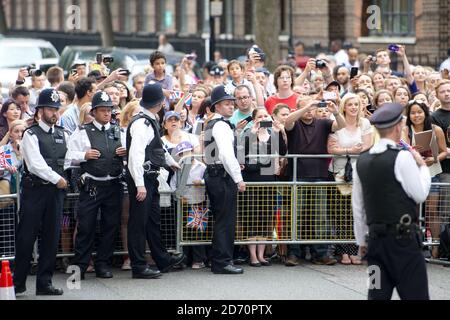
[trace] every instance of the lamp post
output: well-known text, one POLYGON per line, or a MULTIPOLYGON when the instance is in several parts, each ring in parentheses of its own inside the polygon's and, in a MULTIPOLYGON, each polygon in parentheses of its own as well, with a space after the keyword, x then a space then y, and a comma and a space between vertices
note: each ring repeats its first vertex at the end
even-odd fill
POLYGON ((293 38, 293 11, 292 0, 289 0, 289 51, 293 51, 294 47, 293 38))
POLYGON ((209 60, 213 61, 213 55, 216 49, 215 46, 216 39, 215 38, 215 21, 217 17, 221 17, 223 13, 223 1, 218 0, 214 0, 210 2, 210 20, 209 18, 210 26, 210 41, 209 56, 209 60))

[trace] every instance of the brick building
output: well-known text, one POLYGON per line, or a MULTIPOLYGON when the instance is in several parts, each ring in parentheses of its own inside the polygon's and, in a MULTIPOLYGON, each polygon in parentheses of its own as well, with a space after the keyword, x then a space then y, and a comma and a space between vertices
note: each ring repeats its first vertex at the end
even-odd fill
MULTIPOLYGON (((280 4, 280 49, 286 53, 288 46, 290 19, 292 17, 293 40, 303 40, 308 48, 327 48, 330 40, 338 38, 352 43, 368 53, 393 42, 406 44, 408 52, 416 62, 433 66, 446 57, 447 50, 450 46, 450 0, 292 0, 292 12, 290 12, 290 0, 278 0, 280 4), (374 4, 381 8, 380 30, 369 29, 366 24, 370 16, 367 12, 367 8, 374 4)), ((209 21, 205 14, 205 6, 209 0, 110 0, 114 31, 119 35, 151 38, 152 45, 156 44, 156 33, 165 32, 177 49, 181 50, 187 47, 182 43, 195 38, 199 39, 209 31, 209 21)), ((12 31, 39 32, 67 30, 66 22, 70 13, 67 8, 72 4, 78 5, 81 10, 81 29, 74 32, 88 36, 96 33, 98 13, 93 0, 4 0, 5 9, 8 26, 12 31)), ((220 41, 218 49, 230 50, 235 44, 235 54, 251 41, 256 27, 254 22, 255 2, 261 0, 223 0, 223 16, 216 19, 216 33, 220 41)))

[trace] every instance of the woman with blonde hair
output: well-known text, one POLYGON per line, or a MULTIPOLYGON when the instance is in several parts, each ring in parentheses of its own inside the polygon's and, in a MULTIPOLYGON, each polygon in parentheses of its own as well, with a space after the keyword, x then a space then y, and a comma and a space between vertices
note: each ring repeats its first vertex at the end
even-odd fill
MULTIPOLYGON (((357 155, 367 150, 372 146, 373 138, 373 132, 370 122, 364 116, 362 103, 358 95, 351 93, 344 96, 340 103, 339 112, 346 118, 346 127, 329 136, 328 143, 328 153, 336 155, 357 155)), ((361 262, 356 245, 341 245, 336 247, 336 253, 342 255, 341 263, 347 265, 351 264, 360 265, 361 262)), ((335 174, 337 182, 343 180, 347 159, 343 158, 333 159, 329 170, 335 174)), ((352 216, 351 211, 349 210, 343 212, 339 212, 340 216, 349 221, 352 216)), ((348 208, 351 208, 350 194, 342 194, 349 197, 342 199, 343 205, 346 201, 348 208)), ((354 166, 356 160, 352 160, 352 166, 354 166)))
POLYGON ((80 109, 79 124, 82 125, 92 122, 94 119, 91 113, 92 106, 90 102, 83 104, 80 109))

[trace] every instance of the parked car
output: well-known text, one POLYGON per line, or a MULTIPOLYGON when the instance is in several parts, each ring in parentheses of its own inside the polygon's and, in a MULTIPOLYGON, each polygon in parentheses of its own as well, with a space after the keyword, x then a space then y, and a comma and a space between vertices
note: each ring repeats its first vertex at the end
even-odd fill
POLYGON ((128 49, 119 47, 103 48, 99 46, 66 46, 62 52, 58 64, 64 71, 65 78, 67 77, 69 72, 75 61, 83 61, 88 63, 96 61, 96 55, 99 51, 105 56, 112 56, 115 61, 108 66, 112 71, 118 68, 130 69, 137 59, 135 55, 128 49))
POLYGON ((9 88, 15 85, 19 69, 35 63, 36 68, 45 72, 52 66, 57 65, 59 58, 59 54, 53 45, 49 42, 41 39, 19 38, 0 37, 0 74, 1 92, 3 97, 7 97, 9 92, 9 88))
MULTIPOLYGON (((114 62, 109 67, 112 71, 118 68, 122 68, 130 70, 131 76, 144 71, 145 66, 149 64, 149 56, 157 49, 143 48, 125 48, 121 47, 103 48, 99 46, 66 46, 61 54, 59 62, 59 66, 64 69, 65 76, 67 77, 70 69, 75 61, 83 61, 88 63, 96 60, 96 52, 100 52, 104 55, 109 55, 114 58, 114 62)), ((166 55, 167 63, 167 73, 172 75, 175 64, 180 63, 185 54, 182 52, 175 52, 166 55)))

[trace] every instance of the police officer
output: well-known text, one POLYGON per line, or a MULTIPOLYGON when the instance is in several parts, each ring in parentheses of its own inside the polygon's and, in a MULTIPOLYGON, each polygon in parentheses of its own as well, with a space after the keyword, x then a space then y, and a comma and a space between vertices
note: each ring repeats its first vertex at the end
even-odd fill
POLYGON ((16 250, 14 280, 16 293, 22 293, 26 291, 26 280, 30 267, 30 262, 35 241, 40 229, 41 237, 36 285, 36 295, 62 295, 64 290, 56 288, 52 285, 52 279, 59 239, 64 196, 67 183, 64 173, 64 158, 67 150, 66 145, 67 135, 62 127, 56 126, 59 109, 61 105, 59 96, 57 91, 53 89, 45 89, 39 95, 36 108, 40 119, 38 123, 31 126, 24 133, 21 148, 25 166, 24 173, 22 180, 21 208, 16 241, 16 250))
POLYGON ((128 248, 132 270, 132 277, 147 279, 159 277, 161 272, 167 272, 174 266, 181 264, 184 259, 184 254, 169 255, 161 240, 160 223, 160 212, 158 186, 158 177, 160 168, 168 165, 174 169, 179 169, 179 166, 163 147, 159 132, 159 124, 156 117, 157 113, 163 108, 165 99, 161 85, 157 83, 151 82, 144 87, 140 106, 140 113, 133 118, 127 129, 126 148, 128 152, 127 173, 127 180, 130 202, 130 210, 128 224, 128 248), (145 243, 147 239, 152 256, 159 270, 154 270, 149 267, 145 258, 145 243))
POLYGON ((123 162, 122 157, 126 155, 126 150, 121 145, 121 139, 120 128, 116 125, 110 123, 111 119, 113 104, 109 95, 103 91, 99 91, 93 96, 92 105, 93 122, 81 126, 75 130, 69 140, 66 158, 73 165, 81 165, 80 191, 78 213, 78 224, 75 242, 75 255, 73 263, 79 266, 82 280, 88 267, 95 240, 97 215, 101 210, 100 235, 95 262, 96 276, 100 278, 112 278, 113 276, 109 268, 115 245, 115 237, 120 223, 122 186, 120 179, 122 172, 123 162))
POLYGON ((398 104, 386 104, 373 114, 371 121, 379 132, 381 139, 373 148, 361 155, 357 162, 354 174, 353 197, 353 207, 355 236, 362 255, 366 254, 371 275, 371 281, 368 294, 369 300, 390 300, 395 286, 401 299, 429 299, 427 276, 425 262, 421 248, 421 238, 417 224, 419 219, 417 204, 425 202, 430 188, 431 180, 427 166, 420 154, 413 150, 403 150, 396 146, 400 139, 404 122, 402 114, 404 108, 398 104))
POLYGON ((234 98, 231 94, 226 92, 224 86, 222 85, 215 87, 211 96, 212 109, 216 113, 206 126, 205 131, 205 156, 207 167, 205 174, 205 181, 207 193, 210 201, 211 210, 215 218, 214 233, 213 237, 211 258, 212 260, 212 272, 219 274, 239 274, 243 273, 243 269, 233 265, 232 261, 233 257, 237 204, 237 191, 244 192, 246 186, 243 180, 239 163, 236 157, 236 145, 233 125, 227 120, 233 115, 234 109, 234 98))

